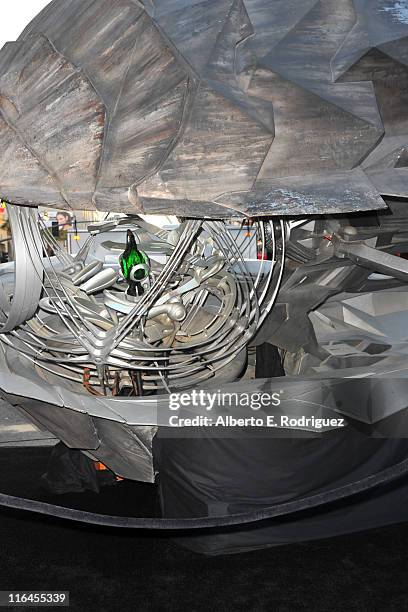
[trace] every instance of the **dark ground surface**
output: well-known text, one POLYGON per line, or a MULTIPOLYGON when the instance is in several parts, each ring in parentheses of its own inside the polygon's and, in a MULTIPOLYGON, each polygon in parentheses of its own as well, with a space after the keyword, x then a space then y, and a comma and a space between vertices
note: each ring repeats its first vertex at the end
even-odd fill
MULTIPOLYGON (((87 527, 0 509, 0 590, 70 590, 72 611, 193 611, 197 610, 232 611, 284 611, 311 610, 408 611, 408 523, 317 542, 298 544, 232 556, 203 557, 179 547, 168 537, 138 532, 118 531, 87 527)), ((101 494, 89 493, 51 497, 40 491, 40 477, 45 470, 50 452, 50 448, 22 448, 18 449, 0 449, 0 491, 7 493, 105 513, 141 516, 152 516, 158 511, 154 486, 123 482, 103 490, 101 494)))

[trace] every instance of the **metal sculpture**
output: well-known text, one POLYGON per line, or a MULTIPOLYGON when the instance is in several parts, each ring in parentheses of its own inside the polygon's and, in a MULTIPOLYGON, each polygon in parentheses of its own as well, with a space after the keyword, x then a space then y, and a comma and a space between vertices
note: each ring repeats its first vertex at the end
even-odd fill
MULTIPOLYGON (((337 409, 336 393, 320 379, 349 376, 353 367, 366 377, 394 371, 407 378, 405 336, 399 343, 384 318, 391 313, 399 329, 407 328, 404 283, 408 277, 407 260, 395 255, 408 252, 407 176, 408 5, 392 0, 53 0, 24 31, 19 39, 0 50, 0 195, 7 200, 14 241, 15 262, 1 267, 3 290, 0 295, 0 386, 5 396, 65 442, 99 459, 123 477, 153 481, 152 440, 158 426, 166 427, 165 406, 168 392, 215 384, 236 384, 246 370, 248 347, 270 342, 280 348, 287 374, 308 376, 309 411, 337 409), (126 213, 90 227, 90 238, 75 257, 61 250, 35 212, 38 206, 126 213), (146 223, 142 213, 176 214, 180 224, 169 232, 146 223), (232 233, 230 219, 254 219, 252 231, 232 233), (393 294, 393 307, 377 296, 393 294)), ((283 380, 279 387, 291 390, 292 410, 305 388, 283 380)), ((273 383, 254 381, 242 383, 255 390, 273 383)), ((401 410, 403 392, 389 412, 401 410)), ((378 414, 363 417, 376 423, 378 414)))

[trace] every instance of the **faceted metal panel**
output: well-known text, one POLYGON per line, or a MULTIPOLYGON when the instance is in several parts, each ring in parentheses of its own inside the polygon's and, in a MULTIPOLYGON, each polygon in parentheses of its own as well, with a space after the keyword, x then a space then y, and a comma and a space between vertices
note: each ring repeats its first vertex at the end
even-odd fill
POLYGON ((210 217, 336 213, 386 208, 382 196, 408 197, 408 171, 404 160, 408 126, 406 91, 408 84, 408 7, 398 0, 143 0, 54 0, 33 20, 16 43, 8 43, 0 52, 0 194, 13 203, 126 212, 173 213, 183 216, 210 217))

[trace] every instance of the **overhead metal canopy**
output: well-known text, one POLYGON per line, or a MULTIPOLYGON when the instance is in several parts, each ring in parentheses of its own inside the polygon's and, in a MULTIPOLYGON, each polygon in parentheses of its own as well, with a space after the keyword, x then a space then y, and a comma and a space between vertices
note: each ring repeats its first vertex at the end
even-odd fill
POLYGON ((382 196, 408 196, 407 146, 408 142, 408 9, 394 0, 202 0, 54 0, 33 20, 16 43, 7 43, 0 53, 0 193, 7 201, 23 205, 44 205, 60 208, 145 213, 162 213, 196 217, 327 214, 386 208, 382 196))

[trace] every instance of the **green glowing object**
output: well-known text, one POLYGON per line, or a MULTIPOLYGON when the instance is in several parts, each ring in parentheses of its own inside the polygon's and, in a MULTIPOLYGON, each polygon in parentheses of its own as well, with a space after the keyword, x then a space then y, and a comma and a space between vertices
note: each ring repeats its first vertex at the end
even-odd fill
POLYGON ((129 284, 128 294, 133 296, 143 294, 143 289, 141 282, 148 277, 150 270, 149 260, 146 254, 138 249, 135 236, 131 230, 127 230, 127 241, 126 248, 120 259, 120 264, 123 275, 129 284))

